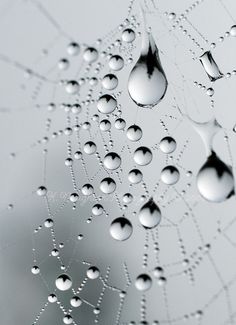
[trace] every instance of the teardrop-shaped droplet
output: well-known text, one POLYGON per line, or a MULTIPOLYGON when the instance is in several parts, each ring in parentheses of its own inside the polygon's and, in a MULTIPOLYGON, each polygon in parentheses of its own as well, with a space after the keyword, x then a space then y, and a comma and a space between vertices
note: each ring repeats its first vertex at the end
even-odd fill
POLYGON ((224 201, 234 194, 234 178, 230 167, 220 160, 218 156, 212 151, 211 155, 207 159, 207 160, 198 173, 197 178, 197 184, 198 190, 203 198, 211 202, 220 202, 224 201))
POLYGON ((142 107, 152 107, 159 103, 163 98, 166 92, 168 84, 164 71, 161 64, 157 47, 151 34, 145 32, 142 42, 141 54, 138 60, 132 70, 129 77, 128 84, 128 88, 129 94, 132 100, 138 105, 142 107))
POLYGON ((152 197, 148 202, 143 205, 139 212, 139 220, 143 227, 146 228, 150 229, 155 227, 160 223, 161 219, 161 212, 159 208, 153 200, 152 197))

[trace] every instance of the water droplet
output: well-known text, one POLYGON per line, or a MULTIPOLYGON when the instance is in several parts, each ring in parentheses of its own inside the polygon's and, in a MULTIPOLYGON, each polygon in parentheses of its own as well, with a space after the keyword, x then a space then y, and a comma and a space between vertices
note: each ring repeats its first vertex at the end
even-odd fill
POLYGON ((108 74, 104 76, 102 80, 102 85, 105 89, 110 90, 112 90, 116 88, 118 84, 118 78, 113 74, 108 74))
POLYGON ((114 111, 117 105, 117 103, 116 99, 112 96, 108 94, 104 94, 106 95, 102 95, 98 100, 97 105, 98 111, 104 114, 109 114, 114 111))
POLYGON ((108 177, 106 178, 105 178, 101 181, 100 186, 100 190, 105 194, 110 194, 114 192, 116 188, 116 184, 114 180, 112 178, 108 177))
POLYGON ((162 182, 168 185, 172 185, 177 183, 179 179, 180 175, 178 169, 176 167, 172 166, 166 166, 161 172, 161 178, 162 182))
POLYGON ((76 82, 78 81, 72 80, 70 82, 69 80, 66 84, 66 87, 65 88, 67 93, 70 94, 76 94, 79 90, 79 84, 76 82))
POLYGON ((139 165, 144 166, 149 164, 152 160, 152 153, 150 149, 146 147, 139 147, 134 153, 134 161, 139 165))
POLYGON ((113 221, 110 226, 110 233, 113 239, 120 241, 124 241, 128 239, 131 235, 133 231, 133 228, 131 222, 127 219, 123 217, 120 217, 114 220, 113 221))
POLYGON ((131 141, 139 141, 142 137, 142 130, 139 126, 135 125, 131 125, 127 130, 126 132, 127 138, 131 141))
POLYGON ((72 307, 77 308, 80 306, 81 306, 82 302, 82 300, 77 296, 75 296, 70 299, 70 303, 72 307))
POLYGON ((160 223, 161 219, 161 212, 159 208, 154 201, 152 197, 148 202, 143 205, 138 214, 139 220, 143 227, 146 228, 150 229, 155 227, 160 223))
POLYGON ((73 323, 73 319, 70 315, 65 315, 63 318, 64 325, 65 324, 69 325, 67 324, 72 324, 73 323))
POLYGON ((60 290, 63 291, 69 290, 70 289, 72 285, 72 281, 70 277, 66 274, 62 274, 58 276, 55 282, 56 287, 60 290))
POLYGON ((104 165, 107 169, 114 170, 120 167, 121 163, 121 159, 119 155, 118 154, 114 152, 111 152, 107 154, 104 158, 104 165))
POLYGON ((32 274, 36 275, 40 273, 40 270, 38 266, 33 266, 31 269, 32 274))
POLYGON ((115 70, 113 71, 118 71, 122 69, 124 66, 124 61, 122 57, 118 55, 113 55, 109 60, 109 65, 110 69, 115 70))
POLYGON ((90 266, 92 267, 89 267, 86 273, 88 278, 93 280, 98 278, 100 274, 100 270, 96 267, 94 266, 90 266))
POLYGON ((133 42, 135 39, 135 33, 132 29, 129 28, 125 29, 122 33, 122 40, 125 42, 130 43, 128 42, 133 42))
POLYGON ((83 195, 88 196, 93 194, 94 193, 94 189, 92 185, 90 184, 85 184, 84 186, 83 184, 81 191, 83 195))
POLYGON ((199 59, 203 66, 208 76, 211 81, 215 81, 223 77, 223 75, 220 71, 218 66, 215 61, 210 51, 208 51, 201 55, 199 59))
POLYGON ((133 184, 137 184, 141 182, 143 178, 143 175, 141 171, 137 169, 134 169, 130 171, 128 175, 128 180, 133 184))
POLYGON ((104 132, 109 131, 111 128, 111 124, 109 120, 105 119, 101 121, 99 125, 100 126, 100 130, 104 132))
POLYGON ((160 144, 160 148, 163 153, 169 154, 175 151, 176 147, 176 142, 173 138, 168 136, 169 137, 165 137, 161 140, 160 144))
POLYGON ((54 294, 50 294, 48 297, 48 301, 51 303, 55 303, 57 300, 57 296, 54 294))
POLYGON ((98 52, 95 48, 91 47, 89 47, 84 51, 83 56, 83 58, 86 62, 91 63, 92 63, 97 60, 98 56, 98 52))
POLYGON ((117 120, 116 118, 115 124, 115 128, 119 130, 123 130, 126 126, 126 123, 124 119, 120 118, 118 118, 117 120))
POLYGON ((80 50, 80 47, 78 43, 72 42, 68 45, 67 49, 67 53, 72 56, 74 56, 78 54, 80 50))
POLYGON ((40 196, 45 196, 47 193, 47 188, 43 186, 40 186, 37 190, 37 195, 40 196))
POLYGON ((211 155, 207 159, 207 160, 198 173, 197 178, 197 186, 200 193, 202 197, 211 202, 220 202, 224 201, 234 194, 234 179, 231 168, 221 161, 217 155, 212 151, 211 155))
POLYGON ((230 29, 230 35, 234 37, 236 36, 236 25, 233 25, 230 29))
POLYGON ((85 153, 89 155, 91 155, 95 153, 97 149, 96 144, 94 142, 90 141, 89 141, 84 144, 84 148, 83 148, 85 153))
POLYGON ((136 278, 135 283, 135 287, 140 291, 146 291, 150 289, 152 285, 152 281, 151 277, 147 274, 141 274, 136 278))
POLYGON ((98 216, 102 214, 103 213, 103 209, 102 205, 98 204, 95 204, 92 209, 92 211, 93 215, 98 216))
POLYGON ((138 105, 142 107, 152 107, 159 103, 163 98, 166 92, 168 84, 163 68, 162 68, 157 48, 152 35, 145 32, 142 42, 141 54, 140 57, 133 68, 129 76, 128 84, 128 88, 129 94, 132 100, 138 105))

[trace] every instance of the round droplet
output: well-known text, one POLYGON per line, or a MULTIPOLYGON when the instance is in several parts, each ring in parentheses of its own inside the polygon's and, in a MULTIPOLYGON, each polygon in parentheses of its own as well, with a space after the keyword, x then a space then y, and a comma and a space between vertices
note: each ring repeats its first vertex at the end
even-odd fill
POLYGON ((70 303, 72 307, 77 308, 80 306, 81 306, 82 302, 82 300, 77 296, 75 296, 70 299, 70 303))
POLYGON ((32 274, 36 275, 40 273, 40 270, 38 266, 33 266, 31 269, 32 274))
POLYGON ((112 90, 116 88, 118 84, 118 80, 116 76, 113 74, 108 74, 104 76, 102 80, 102 85, 105 89, 110 90, 112 90))
POLYGON ((59 70, 65 70, 69 68, 69 61, 67 59, 63 58, 59 60, 58 65, 59 70))
POLYGON ((104 158, 104 162, 103 160, 104 166, 105 167, 110 170, 114 170, 120 167, 121 163, 121 159, 119 155, 118 154, 114 152, 112 152, 108 153, 104 158))
POLYGON ((169 137, 165 137, 161 140, 160 145, 160 150, 164 153, 169 154, 175 151, 176 147, 176 142, 173 138, 168 136, 169 137))
POLYGON ((168 185, 172 185, 178 182, 180 176, 179 172, 177 168, 173 166, 166 166, 161 172, 161 178, 162 182, 168 185))
POLYGON ((230 29, 230 35, 234 37, 236 37, 236 25, 233 25, 230 29))
POLYGON ((70 201, 73 203, 77 202, 79 198, 79 195, 76 193, 72 193, 70 196, 70 201))
POLYGON ((43 186, 39 186, 41 187, 38 187, 37 191, 37 195, 40 196, 45 196, 47 193, 47 188, 43 186))
POLYGON ((129 43, 134 41, 135 39, 135 33, 132 29, 128 28, 126 29, 122 32, 122 40, 125 42, 129 43))
POLYGON ((89 47, 84 51, 83 58, 84 60, 89 63, 92 63, 97 60, 98 56, 98 52, 95 48, 91 47, 89 47))
POLYGON ((116 100, 113 96, 106 94, 105 94, 98 99, 97 106, 99 112, 104 114, 108 114, 112 113, 115 109, 117 105, 117 101, 116 100))
POLYGON ((79 44, 75 42, 71 42, 68 46, 67 49, 67 53, 72 56, 74 56, 78 54, 80 50, 80 48, 79 44))
POLYGON ((100 190, 105 194, 110 194, 114 192, 116 188, 116 184, 114 180, 112 178, 108 177, 106 178, 105 178, 101 181, 100 186, 100 190))
POLYGON ((67 93, 70 94, 74 94, 78 92, 79 90, 79 84, 76 82, 78 81, 72 80, 70 82, 69 80, 66 84, 66 87, 65 88, 67 93))
POLYGON ((113 238, 118 241, 124 241, 128 239, 131 235, 133 231, 133 229, 132 225, 129 220, 123 217, 120 217, 114 220, 113 221, 110 226, 110 234, 112 237, 113 238))
POLYGON ((150 289, 152 285, 152 281, 151 277, 147 274, 141 274, 136 278, 135 283, 135 287, 140 291, 146 291, 150 289))
POLYGON ((103 213, 103 209, 102 205, 98 204, 95 204, 92 209, 92 211, 93 215, 98 216, 102 214, 103 213))
POLYGON ((138 165, 143 166, 148 165, 152 160, 152 153, 150 149, 146 147, 139 147, 134 153, 134 160, 138 165))
POLYGON ((92 266, 88 268, 87 273, 86 273, 88 278, 93 280, 98 278, 100 275, 100 271, 97 267, 93 266, 92 266))
POLYGON ((111 128, 111 124, 109 120, 105 119, 101 121, 99 126, 100 126, 101 131, 105 132, 110 130, 111 128))
POLYGON ((130 171, 128 175, 128 181, 129 179, 130 183, 135 184, 137 184, 141 182, 143 178, 143 175, 141 171, 137 169, 134 169, 130 171))
POLYGON ((123 130, 126 126, 126 123, 124 119, 120 118, 118 118, 117 120, 116 118, 115 124, 115 128, 119 130, 123 130))
POLYGON ((127 204, 131 203, 133 199, 133 197, 131 193, 125 193, 123 196, 123 202, 127 204))
POLYGON ((83 184, 81 191, 83 195, 88 196, 93 194, 94 193, 94 189, 92 185, 90 184, 85 184, 84 186, 83 184))
POLYGON ((109 60, 109 65, 110 69, 115 70, 113 71, 118 71, 122 69, 124 65, 124 61, 122 57, 118 55, 113 55, 109 60))
POLYGON ((142 136, 142 130, 139 126, 135 125, 131 125, 127 130, 126 132, 127 138, 131 141, 135 142, 140 140, 142 136))
POLYGON ((60 274, 62 275, 58 276, 55 282, 57 288, 62 291, 65 291, 70 289, 72 285, 72 281, 70 277, 66 274, 60 274))
POLYGON ((51 303, 53 303, 57 302, 57 296, 54 294, 50 294, 48 297, 48 301, 51 303))
POLYGON ((200 193, 202 197, 209 201, 214 202, 220 202, 224 201, 231 196, 234 192, 234 179, 231 168, 227 166, 224 162, 223 163, 213 151, 205 163, 202 167, 198 173, 197 178, 197 186, 200 193))
POLYGON ((72 324, 73 323, 73 319, 70 315, 65 315, 63 318, 64 325, 65 324, 69 325, 67 324, 72 324))
POLYGON ((89 155, 91 155, 95 153, 97 149, 96 144, 94 142, 90 141, 89 141, 84 144, 84 148, 83 148, 85 153, 89 155))
POLYGON ((139 212, 138 217, 141 224, 144 228, 146 228, 150 229, 155 227, 160 223, 161 219, 161 212, 159 208, 156 204, 152 198, 148 201, 148 202, 143 205, 139 212))

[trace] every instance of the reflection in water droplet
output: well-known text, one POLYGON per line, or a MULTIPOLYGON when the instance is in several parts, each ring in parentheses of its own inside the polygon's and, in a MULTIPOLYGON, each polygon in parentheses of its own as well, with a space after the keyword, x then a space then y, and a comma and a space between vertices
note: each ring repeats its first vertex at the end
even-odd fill
POLYGON ((91 47, 89 47, 84 51, 83 58, 84 60, 89 63, 92 63, 97 60, 98 56, 98 52, 95 48, 91 47))
POLYGON ((94 266, 90 266, 92 267, 89 267, 86 273, 88 278, 93 280, 98 278, 100 274, 100 270, 96 267, 94 266))
POLYGON ((133 42, 135 38, 135 33, 132 29, 129 28, 125 29, 122 33, 122 40, 125 42, 130 43, 128 42, 133 42))
POLYGON ((70 277, 66 274, 62 274, 59 276, 58 277, 55 282, 57 288, 62 291, 65 291, 70 289, 72 285, 72 281, 70 277))
POLYGON ((118 154, 114 152, 111 152, 107 154, 104 158, 104 165, 107 169, 114 170, 120 167, 121 163, 121 159, 119 155, 118 154))
POLYGON ((210 51, 208 51, 201 55, 199 59, 203 66, 208 76, 211 81, 215 81, 223 77, 223 75, 220 71, 218 66, 215 61, 210 51))
POLYGON ((110 194, 114 192, 116 188, 116 184, 114 180, 112 178, 108 177, 106 178, 105 178, 101 181, 100 186, 100 190, 105 194, 110 194))
POLYGON ((104 132, 109 131, 111 128, 111 124, 109 120, 105 119, 101 121, 99 127, 100 125, 100 130, 104 132))
POLYGON ((143 227, 146 228, 150 229, 155 227, 160 223, 161 219, 161 212, 159 208, 153 200, 152 197, 148 202, 143 205, 139 212, 139 220, 143 227))
POLYGON ((117 103, 116 99, 112 96, 107 94, 103 95, 98 99, 97 105, 98 111, 104 114, 108 114, 114 111, 116 107, 117 103))
POLYGON ((71 298, 70 301, 71 306, 75 308, 79 307, 82 303, 82 300, 77 296, 75 296, 71 298))
POLYGON ((110 90, 112 90, 116 88, 118 84, 118 80, 116 76, 113 74, 108 74, 104 76, 102 80, 102 85, 105 89, 110 90))
POLYGON ((160 144, 160 148, 163 153, 169 154, 173 152, 176 148, 176 142, 173 138, 168 136, 169 137, 165 137, 161 140, 160 144))
POLYGON ((146 147, 139 147, 134 153, 134 161, 139 165, 144 166, 149 164, 152 160, 152 153, 150 149, 146 147))
POLYGON ((153 38, 151 34, 149 34, 145 31, 143 36, 142 43, 141 54, 138 60, 132 70, 129 76, 128 84, 128 88, 129 94, 132 100, 138 105, 142 107, 152 107, 159 103, 163 98, 166 92, 168 84, 164 71, 161 64, 157 48, 153 38))
POLYGON ((141 182, 143 178, 143 175, 141 171, 137 169, 134 169, 130 171, 128 175, 128 180, 133 184, 137 184, 141 182))
POLYGON ((112 237, 116 240, 121 241, 127 240, 131 235, 133 231, 133 229, 132 225, 129 220, 123 217, 120 217, 114 220, 113 221, 110 226, 110 233, 112 237))
POLYGON ((146 291, 150 289, 152 285, 152 281, 151 277, 147 274, 141 274, 136 278, 135 283, 135 287, 140 291, 146 291))
POLYGON ((115 71, 118 71, 122 69, 124 65, 124 61, 122 57, 118 55, 114 55, 110 58, 109 63, 110 70, 111 69, 115 71))
POLYGON ((207 160, 198 173, 197 178, 197 186, 199 191, 203 198, 211 202, 220 202, 224 201, 234 194, 234 179, 231 168, 221 161, 217 155, 212 151, 211 155, 207 159, 207 160))
POLYGON ((178 182, 179 178, 180 177, 179 172, 177 168, 173 166, 166 166, 161 172, 161 178, 162 182, 168 185, 172 185, 178 182))
POLYGON ((126 132, 127 138, 131 141, 135 141, 133 142, 140 140, 142 136, 142 130, 139 126, 135 125, 131 125, 127 130, 126 132))

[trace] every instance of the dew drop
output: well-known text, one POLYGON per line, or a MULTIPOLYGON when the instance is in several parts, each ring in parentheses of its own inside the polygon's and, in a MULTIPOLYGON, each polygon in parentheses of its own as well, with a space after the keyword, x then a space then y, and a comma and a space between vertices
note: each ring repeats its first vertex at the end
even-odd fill
POLYGON ((173 138, 168 136, 169 137, 164 137, 160 142, 160 148, 163 153, 169 154, 175 151, 176 147, 176 142, 173 138))
POLYGON ((124 61, 122 57, 118 55, 113 55, 109 60, 109 65, 110 69, 115 70, 113 71, 118 71, 122 69, 124 66, 124 61))
POLYGON ((148 165, 152 160, 152 153, 150 149, 146 147, 139 147, 134 153, 134 160, 138 165, 143 166, 148 165))
POLYGON ((159 208, 154 201, 152 197, 148 202, 143 205, 139 212, 138 217, 140 222, 144 228, 146 228, 150 229, 155 227, 160 223, 161 219, 161 212, 159 208))
POLYGON ((139 126, 135 125, 131 125, 127 130, 126 132, 127 138, 131 141, 135 142, 140 140, 142 137, 142 130, 139 126))
POLYGON ((118 154, 114 152, 111 152, 107 154, 104 158, 104 167, 108 168, 106 169, 114 170, 120 167, 121 163, 121 159, 119 155, 118 154))
POLYGON ((66 274, 62 274, 58 276, 55 282, 56 287, 61 291, 65 291, 70 289, 72 285, 72 281, 70 277, 66 274))
POLYGON ((180 175, 178 169, 176 167, 172 166, 166 166, 161 172, 161 178, 162 182, 168 185, 173 185, 177 183, 179 179, 180 175))
POLYGON ((105 89, 110 90, 112 90, 116 88, 118 84, 118 80, 116 76, 113 74, 108 74, 104 76, 102 80, 102 85, 105 89))
POLYGON ((105 178, 101 181, 100 186, 100 190, 105 194, 110 194, 114 192, 116 188, 116 184, 114 180, 112 178, 108 177, 106 178, 105 178))
POLYGON ((117 105, 117 103, 116 99, 112 96, 108 94, 104 94, 106 95, 102 95, 98 100, 97 105, 98 111, 104 114, 108 114, 112 113, 115 109, 117 105))
POLYGON ((163 98, 166 92, 168 84, 164 71, 162 67, 157 48, 152 35, 145 32, 142 42, 141 54, 138 60, 132 70, 129 76, 128 84, 128 88, 129 94, 132 100, 138 105, 142 107, 152 107, 159 103, 163 98))
POLYGON ((123 217, 120 217, 114 220, 113 221, 110 226, 110 234, 112 237, 113 238, 118 241, 124 241, 128 239, 131 235, 133 231, 133 228, 131 222, 127 219, 123 217))
POLYGON ((142 291, 146 291, 150 289, 152 285, 152 281, 151 277, 147 274, 141 274, 136 278, 135 283, 135 288, 136 286, 137 290, 142 291))
POLYGON ((208 51, 201 55, 199 59, 205 70, 208 76, 211 81, 215 81, 223 77, 223 75, 220 71, 218 66, 215 61, 210 51, 208 51))
POLYGON ((231 168, 221 161, 217 155, 212 151, 211 155, 207 159, 207 160, 201 168, 197 175, 197 187, 199 192, 203 198, 211 202, 220 202, 224 201, 230 197, 234 194, 234 179, 231 168))

